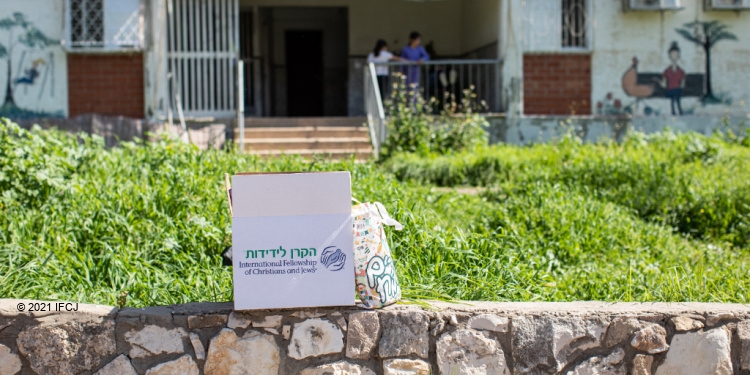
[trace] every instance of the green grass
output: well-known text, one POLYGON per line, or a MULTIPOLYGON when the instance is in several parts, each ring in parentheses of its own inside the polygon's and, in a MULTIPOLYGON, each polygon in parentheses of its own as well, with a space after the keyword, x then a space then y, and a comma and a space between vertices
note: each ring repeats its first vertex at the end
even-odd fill
POLYGON ((128 292, 128 306, 232 300, 231 269, 221 267, 220 251, 231 243, 231 223, 223 189, 223 174, 245 171, 351 170, 354 196, 363 201, 381 201, 406 228, 400 232, 388 231, 406 298, 515 301, 605 300, 610 301, 714 301, 747 303, 750 296, 750 248, 748 244, 750 201, 750 149, 717 137, 686 135, 631 136, 624 144, 581 145, 570 138, 555 144, 528 147, 496 146, 479 151, 431 158, 396 155, 385 164, 317 161, 310 163, 294 157, 265 160, 224 151, 204 151, 173 141, 144 144, 129 143, 108 151, 100 139, 70 136, 54 131, 23 131, 8 123, 0 124, 0 298, 31 298, 115 304, 122 292, 128 292), (437 186, 482 186, 478 195, 463 194, 437 186))

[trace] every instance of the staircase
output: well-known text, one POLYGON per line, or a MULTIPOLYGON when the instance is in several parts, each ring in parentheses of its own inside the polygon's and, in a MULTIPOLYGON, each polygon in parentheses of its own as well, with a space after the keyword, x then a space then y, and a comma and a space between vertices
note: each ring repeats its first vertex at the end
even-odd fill
MULTIPOLYGON (((244 142, 245 152, 270 157, 285 154, 300 155, 306 157, 321 155, 334 159, 350 158, 353 154, 357 160, 366 160, 373 156, 373 152, 368 130, 365 124, 367 118, 361 117, 326 117, 304 118, 266 117, 262 118, 245 118, 244 142)), ((240 138, 239 129, 235 128, 235 142, 239 143, 240 138)))

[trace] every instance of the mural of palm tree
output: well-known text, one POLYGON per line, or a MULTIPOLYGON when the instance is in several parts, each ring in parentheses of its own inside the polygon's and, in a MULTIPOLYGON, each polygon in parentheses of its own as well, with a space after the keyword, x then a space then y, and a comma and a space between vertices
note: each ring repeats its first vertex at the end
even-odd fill
POLYGON ((51 39, 38 29, 20 12, 16 12, 12 16, 0 20, 0 30, 7 30, 9 34, 7 47, 0 42, 0 59, 4 58, 7 59, 7 79, 5 100, 0 108, 0 112, 11 113, 17 110, 13 94, 12 83, 12 75, 11 64, 14 48, 20 45, 30 48, 42 48, 60 43, 58 41, 51 39))
POLYGON ((684 24, 682 28, 676 29, 676 32, 689 41, 703 47, 705 54, 705 78, 706 92, 704 96, 701 100, 704 103, 717 103, 720 101, 713 95, 711 76, 711 48, 720 41, 725 40, 738 40, 736 36, 727 30, 728 26, 723 24, 718 21, 696 21, 684 24))

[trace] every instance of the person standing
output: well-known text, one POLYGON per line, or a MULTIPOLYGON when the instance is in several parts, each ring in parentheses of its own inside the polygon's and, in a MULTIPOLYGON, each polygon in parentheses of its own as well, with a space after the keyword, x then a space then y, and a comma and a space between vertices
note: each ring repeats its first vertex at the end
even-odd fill
POLYGON ((682 115, 683 113, 681 106, 681 95, 686 83, 686 74, 684 71, 678 64, 680 57, 680 49, 676 41, 671 43, 671 45, 668 51, 668 55, 671 62, 670 66, 663 72, 660 84, 666 91, 666 97, 670 98, 671 109, 672 115, 682 115))
POLYGON ((376 43, 374 50, 368 55, 367 59, 368 63, 376 63, 376 67, 375 67, 378 85, 382 99, 385 99, 387 92, 387 85, 389 73, 389 67, 383 63, 391 61, 397 61, 402 59, 393 55, 387 48, 387 44, 385 40, 379 39, 376 43))
MULTIPOLYGON (((421 34, 415 31, 409 35, 409 43, 402 48, 401 55, 402 59, 415 62, 420 65, 425 61, 429 61, 430 57, 426 50, 421 45, 421 34)), ((406 70, 406 81, 408 86, 416 91, 419 85, 420 71, 420 67, 418 66, 408 66, 406 70)))

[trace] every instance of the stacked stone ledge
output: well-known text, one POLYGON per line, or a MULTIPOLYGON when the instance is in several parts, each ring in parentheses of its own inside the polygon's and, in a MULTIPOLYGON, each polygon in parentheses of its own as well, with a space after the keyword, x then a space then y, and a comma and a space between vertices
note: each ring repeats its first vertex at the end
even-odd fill
POLYGON ((77 312, 33 313, 17 311, 18 300, 0 300, 0 375, 31 374, 160 374, 300 374, 304 375, 347 374, 427 375, 432 374, 636 374, 640 375, 703 374, 727 374, 750 375, 750 306, 723 304, 651 304, 582 302, 570 303, 433 303, 429 308, 401 305, 375 311, 355 307, 235 312, 231 303, 202 303, 140 309, 81 304, 77 312))

